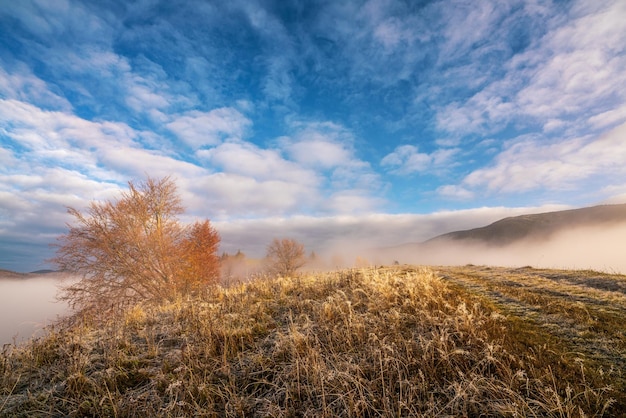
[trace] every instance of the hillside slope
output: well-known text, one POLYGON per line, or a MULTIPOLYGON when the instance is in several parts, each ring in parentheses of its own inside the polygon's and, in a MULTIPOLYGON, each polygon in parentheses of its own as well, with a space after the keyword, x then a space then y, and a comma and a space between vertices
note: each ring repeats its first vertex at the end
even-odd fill
POLYGON ((483 227, 443 234, 424 242, 426 245, 439 243, 443 241, 476 241, 495 246, 507 245, 523 239, 533 239, 540 240, 545 239, 556 233, 570 228, 600 226, 604 226, 626 222, 626 203, 617 205, 605 205, 569 210, 526 215, 505 218, 483 227))
POLYGON ((27 278, 29 277, 28 273, 21 273, 9 270, 4 269, 0 269, 0 279, 22 279, 27 278))
POLYGON ((353 270, 292 278, 260 280, 229 288, 216 288, 201 297, 156 305, 137 306, 116 316, 104 315, 102 319, 84 318, 55 328, 50 335, 19 348, 6 348, 0 357, 0 416, 418 416, 615 416, 626 409, 623 369, 617 359, 625 357, 626 281, 624 277, 581 272, 550 272, 526 270, 399 267, 353 270), (525 286, 528 276, 541 284, 536 292, 525 286), (575 300, 558 296, 558 292, 576 292, 575 300), (595 356, 591 346, 600 342, 603 349, 595 356))

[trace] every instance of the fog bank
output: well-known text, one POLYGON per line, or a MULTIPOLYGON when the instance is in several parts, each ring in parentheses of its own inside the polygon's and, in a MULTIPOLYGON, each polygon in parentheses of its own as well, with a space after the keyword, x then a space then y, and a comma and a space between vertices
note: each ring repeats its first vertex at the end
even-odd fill
POLYGON ((68 313, 69 309, 66 303, 55 300, 60 284, 65 281, 55 276, 43 275, 21 279, 8 279, 0 277, 0 344, 20 343, 34 336, 41 335, 43 327, 53 322, 59 317, 68 313))
POLYGON ((222 238, 220 249, 231 254, 241 250, 250 257, 259 258, 265 255, 266 247, 272 239, 286 237, 293 238, 304 244, 307 251, 314 251, 319 254, 331 254, 338 251, 344 253, 345 258, 350 258, 367 249, 391 246, 413 242, 419 242, 450 231, 472 228, 478 225, 485 225, 506 217, 568 209, 561 205, 546 205, 539 207, 522 207, 518 208, 490 207, 436 212, 428 214, 378 214, 322 217, 298 216, 287 218, 272 218, 241 220, 213 223, 222 238))
POLYGON ((530 238, 501 247, 490 246, 478 241, 467 240, 459 241, 446 241, 425 245, 403 246, 395 249, 370 253, 371 259, 386 264, 395 260, 401 263, 441 265, 460 265, 467 264, 509 266, 514 267, 527 266, 564 269, 589 269, 611 273, 619 273, 626 274, 626 223, 590 227, 577 227, 558 232, 543 240, 530 238))

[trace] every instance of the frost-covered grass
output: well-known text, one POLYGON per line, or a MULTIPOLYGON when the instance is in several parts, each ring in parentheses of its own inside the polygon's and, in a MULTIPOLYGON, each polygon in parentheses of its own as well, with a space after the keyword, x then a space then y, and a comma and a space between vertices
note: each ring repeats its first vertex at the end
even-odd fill
MULTIPOLYGON (((625 405, 610 383, 617 372, 581 353, 571 353, 569 343, 556 337, 533 316, 526 316, 520 306, 534 306, 521 296, 505 295, 503 289, 520 287, 524 280, 510 272, 509 286, 490 290, 490 279, 478 269, 403 267, 349 270, 288 278, 260 279, 226 288, 217 287, 196 298, 159 305, 142 305, 104 318, 74 318, 73 324, 59 325, 46 336, 22 347, 7 347, 0 359, 0 416, 447 416, 610 416, 625 405)), ((579 332, 574 322, 585 316, 554 305, 545 315, 558 315, 579 332)), ((588 332, 601 334, 605 330, 589 328, 588 332)))

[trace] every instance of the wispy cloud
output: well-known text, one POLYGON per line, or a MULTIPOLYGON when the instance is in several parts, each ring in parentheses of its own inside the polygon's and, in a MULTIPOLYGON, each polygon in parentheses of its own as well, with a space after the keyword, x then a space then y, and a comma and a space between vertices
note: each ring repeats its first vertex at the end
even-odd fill
POLYGON ((152 176, 173 175, 192 216, 209 216, 221 222, 255 218, 290 218, 305 214, 333 225, 333 216, 372 216, 372 212, 425 212, 443 208, 491 205, 531 206, 550 201, 584 205, 624 194, 624 126, 626 114, 626 76, 626 6, 622 0, 561 2, 513 0, 408 2, 397 0, 323 2, 239 0, 213 3, 200 0, 170 3, 158 0, 91 2, 0 1, 0 31, 5 47, 0 50, 0 236, 22 237, 18 229, 32 224, 48 232, 63 228, 64 204, 80 206, 90 200, 110 197, 129 180, 152 176))
POLYGON ((110 38, 111 34, 108 25, 100 18, 99 14, 95 13, 86 5, 69 1, 64 1, 57 3, 42 2, 26 0, 15 4, 3 3, 0 7, 0 13, 13 19, 21 24, 14 29, 23 28, 25 33, 52 44, 56 42, 71 40, 76 43, 86 43, 101 42, 110 38), (81 34, 81 38, 75 38, 76 34, 81 34))
POLYGON ((486 187, 490 192, 504 192, 511 193, 539 189, 555 190, 564 189, 573 189, 582 181, 593 181, 598 175, 603 179, 614 179, 615 184, 622 184, 626 174, 624 163, 626 159, 626 123, 598 138, 573 138, 559 142, 545 143, 539 138, 523 140, 512 144, 497 156, 495 165, 477 170, 466 177, 463 182, 466 186, 476 188, 486 187))
POLYGON ((509 57, 501 67, 501 76, 490 80, 474 94, 464 100, 457 100, 438 109, 437 127, 448 134, 470 138, 474 135, 498 135, 508 129, 508 143, 492 164, 471 173, 458 185, 441 186, 437 191, 443 196, 463 196, 468 198, 483 188, 488 193, 522 193, 534 190, 565 190, 579 187, 581 183, 591 183, 599 177, 605 178, 615 171, 622 172, 617 162, 624 156, 619 137, 622 128, 603 135, 604 129, 617 126, 626 120, 621 104, 626 100, 624 92, 613 86, 626 84, 626 47, 618 39, 626 37, 626 8, 622 2, 612 2, 590 8, 585 2, 577 2, 571 7, 569 20, 560 15, 550 15, 545 8, 537 11, 544 16, 545 33, 528 45, 524 52, 509 57), (534 129, 536 133, 529 135, 527 129, 534 129))
MULTIPOLYGON (((364 187, 362 191, 348 192, 342 189, 352 190, 369 170, 368 165, 355 159, 336 160, 332 165, 329 159, 313 160, 298 157, 299 147, 305 146, 304 138, 298 142, 280 141, 297 157, 292 160, 286 158, 280 149, 261 148, 250 142, 238 139, 222 141, 221 134, 240 135, 250 122, 237 111, 221 109, 197 116, 216 123, 207 125, 207 135, 201 145, 215 144, 211 148, 198 150, 195 154, 199 160, 197 164, 178 159, 177 154, 143 148, 142 133, 121 123, 87 121, 67 113, 45 111, 19 101, 0 101, 0 114, 6 122, 2 126, 4 134, 19 151, 3 147, 2 158, 8 162, 4 171, 38 173, 42 176, 52 167, 62 167, 66 170, 74 170, 87 178, 123 185, 125 179, 141 178, 148 174, 155 176, 175 175, 187 180, 181 183, 212 201, 219 200, 215 210, 221 217, 231 213, 255 215, 274 213, 287 213, 294 210, 330 210, 332 206, 328 201, 337 201, 338 197, 325 198, 324 188, 331 187, 327 193, 338 196, 358 195, 359 206, 369 209, 374 200, 364 187), (218 136, 210 138, 213 131, 218 136), (329 174, 327 169, 335 167, 329 174)), ((309 129, 313 147, 321 146, 333 150, 341 150, 340 144, 332 142, 320 133, 314 135, 309 129)), ((179 128, 183 125, 174 125, 170 128, 179 128)), ((180 129, 179 134, 184 135, 186 131, 180 129)), ((371 173, 370 186, 375 175, 371 173)), ((64 192, 59 201, 66 198, 64 192)))
POLYGON ((434 174, 438 171, 452 164, 453 158, 460 150, 457 148, 442 148, 430 153, 425 153, 419 152, 418 147, 411 145, 403 145, 398 147, 391 153, 385 156, 381 161, 381 166, 387 167, 391 173, 398 175, 406 175, 414 173, 421 173, 430 172, 430 174, 434 174))
POLYGON ((72 107, 68 100, 52 92, 46 82, 34 75, 28 67, 22 63, 17 63, 10 73, 0 66, 0 95, 5 98, 38 103, 41 106, 49 109, 70 111, 72 107))
POLYGON ((247 129, 251 126, 252 122, 236 109, 230 108, 219 108, 207 112, 191 111, 179 116, 175 116, 173 121, 166 124, 167 128, 176 134, 176 136, 193 148, 197 149, 205 146, 216 145, 227 139, 243 139, 247 129))
POLYGON ((210 165, 220 169, 225 172, 263 180, 279 180, 288 181, 304 185, 313 185, 317 183, 315 172, 301 167, 294 162, 284 159, 278 150, 260 148, 248 142, 228 142, 211 149, 198 151, 199 157, 206 160, 210 165))
POLYGON ((243 2, 240 3, 249 23, 257 35, 263 51, 262 65, 264 74, 262 82, 262 90, 267 100, 290 103, 296 82, 292 73, 297 55, 295 48, 294 40, 281 20, 275 15, 270 13, 257 2, 243 2))
POLYGON ((572 19, 564 22, 558 15, 546 22, 547 32, 520 54, 514 55, 503 63, 504 77, 490 82, 467 100, 447 105, 438 116, 440 129, 456 132, 486 132, 485 126, 501 128, 510 121, 518 123, 525 118, 533 118, 539 126, 555 119, 562 119, 571 125, 574 118, 584 117, 583 122, 589 117, 612 108, 617 103, 623 102, 625 97, 622 91, 616 91, 612 86, 625 84, 626 48, 619 40, 626 36, 626 25, 623 18, 626 14, 623 2, 613 2, 598 10, 572 9, 572 19))

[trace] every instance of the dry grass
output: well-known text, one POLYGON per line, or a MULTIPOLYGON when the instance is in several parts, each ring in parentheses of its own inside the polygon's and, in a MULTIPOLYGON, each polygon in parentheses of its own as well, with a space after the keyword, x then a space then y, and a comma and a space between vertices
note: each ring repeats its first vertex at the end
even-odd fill
POLYGON ((548 335, 533 322, 510 314, 481 290, 482 282, 471 283, 469 271, 444 272, 446 279, 426 268, 400 268, 352 270, 303 277, 260 280, 228 288, 217 288, 195 300, 180 300, 168 305, 139 305, 104 322, 84 318, 70 326, 58 327, 47 336, 21 348, 9 348, 0 358, 0 416, 285 416, 549 416, 562 417, 614 415, 617 410, 611 399, 617 395, 608 387, 609 369, 604 380, 581 359, 568 366, 566 353, 555 352, 548 335), (536 332, 546 334, 541 347, 535 347, 525 334, 536 332))
POLYGON ((514 337, 505 341, 505 348, 514 352, 528 352, 544 364, 550 364, 559 376, 569 376, 568 381, 578 380, 591 381, 595 385, 610 384, 615 398, 613 411, 626 411, 626 276, 589 271, 534 269, 529 267, 514 269, 488 267, 466 266, 439 268, 439 273, 449 283, 473 294, 507 316, 507 333, 514 337), (576 372, 584 364, 586 368, 576 372))

